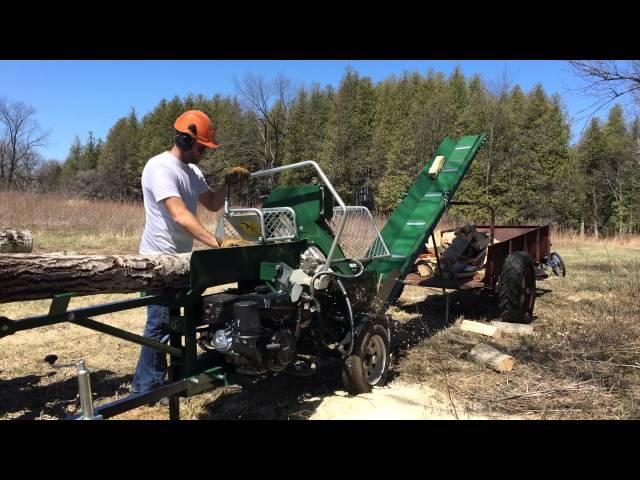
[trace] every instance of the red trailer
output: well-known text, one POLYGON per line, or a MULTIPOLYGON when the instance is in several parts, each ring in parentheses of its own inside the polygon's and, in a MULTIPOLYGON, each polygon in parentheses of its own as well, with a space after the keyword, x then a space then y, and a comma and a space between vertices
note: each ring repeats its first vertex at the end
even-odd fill
MULTIPOLYGON (((478 289, 487 289, 497 292, 500 316, 505 321, 527 323, 532 320, 536 294, 536 279, 541 280, 548 278, 550 273, 565 277, 567 268, 559 254, 551 250, 549 225, 537 226, 497 226, 494 221, 495 215, 493 210, 490 206, 492 220, 490 225, 476 225, 476 231, 487 233, 490 239, 483 268, 474 273, 473 277, 457 278, 446 278, 441 275, 422 276, 416 271, 407 275, 404 280, 405 284, 428 287, 459 290, 478 289)), ((436 249, 426 249, 418 258, 427 259, 431 257, 439 264, 439 256, 436 249)), ((440 245, 444 234, 455 230, 449 229, 440 231, 440 245)), ((450 202, 454 204, 470 204, 466 202, 450 202)))

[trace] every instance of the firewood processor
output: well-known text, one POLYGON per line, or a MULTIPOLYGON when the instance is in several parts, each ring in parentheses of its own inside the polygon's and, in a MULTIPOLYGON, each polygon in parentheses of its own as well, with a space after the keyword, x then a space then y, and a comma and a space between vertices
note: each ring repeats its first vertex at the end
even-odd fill
POLYGON ((340 362, 345 389, 352 394, 364 393, 384 384, 389 372, 391 332, 386 310, 401 294, 405 277, 413 271, 419 255, 450 202, 486 137, 482 134, 454 140, 445 138, 381 230, 366 207, 346 205, 318 164, 307 161, 252 173, 253 178, 295 169, 314 169, 318 184, 275 188, 259 208, 232 208, 227 201, 216 232, 226 240, 238 239, 238 247, 194 251, 190 258, 189 284, 144 293, 138 298, 68 310, 72 292, 54 294, 48 314, 16 320, 0 317, 0 338, 20 331, 64 322, 68 322, 168 353, 169 358, 168 383, 151 392, 129 396, 94 408, 88 371, 83 362, 78 375, 82 411, 70 418, 87 419, 108 418, 168 396, 170 419, 179 419, 179 397, 192 396, 228 382, 231 375, 269 375, 274 372, 313 373, 316 359, 332 358, 340 362), (167 306, 171 310, 166 342, 158 342, 97 321, 93 317, 155 304, 167 306), (222 293, 204 294, 207 288, 236 283, 222 293))

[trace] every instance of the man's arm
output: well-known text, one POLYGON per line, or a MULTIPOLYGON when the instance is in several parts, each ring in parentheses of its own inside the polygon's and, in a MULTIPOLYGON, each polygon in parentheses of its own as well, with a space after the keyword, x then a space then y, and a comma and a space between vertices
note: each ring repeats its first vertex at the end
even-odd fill
POLYGON ((199 200, 209 211, 216 211, 223 207, 225 194, 225 184, 232 190, 240 184, 248 181, 250 177, 250 172, 243 167, 236 166, 228 170, 225 176, 225 182, 221 187, 214 191, 210 189, 199 196, 199 200))
POLYGON ((162 201, 173 219, 177 223, 187 230, 193 237, 205 244, 213 248, 219 248, 219 244, 214 236, 208 232, 198 219, 188 209, 182 199, 178 197, 168 197, 162 201))
POLYGON ((216 190, 209 190, 199 195, 199 202, 206 208, 210 211, 214 212, 218 210, 223 207, 224 203, 225 191, 225 186, 223 185, 216 190))

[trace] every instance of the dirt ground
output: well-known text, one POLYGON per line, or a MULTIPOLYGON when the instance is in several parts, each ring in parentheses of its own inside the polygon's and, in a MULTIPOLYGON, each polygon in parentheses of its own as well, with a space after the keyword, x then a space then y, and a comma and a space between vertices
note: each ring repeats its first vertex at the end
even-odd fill
MULTIPOLYGON (((181 406, 182 419, 400 419, 593 418, 640 418, 640 360, 640 247, 569 241, 554 246, 567 261, 567 278, 553 277, 538 284, 534 335, 523 337, 506 336, 498 341, 458 329, 461 319, 490 320, 497 316, 491 297, 474 293, 452 293, 449 297, 449 318, 445 317, 445 302, 440 291, 407 286, 399 302, 388 310, 393 320, 392 369, 388 385, 364 396, 350 397, 343 392, 337 364, 324 364, 313 377, 295 377, 279 373, 266 380, 246 377, 241 385, 219 388, 188 399, 181 406), (465 358, 465 353, 481 340, 515 357, 514 371, 503 375, 475 365, 465 358)), ((68 365, 84 358, 91 370, 96 406, 126 396, 138 356, 139 346, 70 324, 60 324, 19 333, 0 339, 0 419, 58 419, 78 412, 75 367, 54 368, 42 360, 48 355, 58 355, 57 365, 68 365)), ((98 317, 102 321, 141 334, 144 326, 144 308, 98 317)), ((0 305, 0 315, 15 319, 48 312, 48 300, 0 305)), ((121 415, 117 419, 168 419, 167 407, 141 407, 121 415)), ((72 299, 70 308, 128 298, 136 295, 102 295, 72 299)))

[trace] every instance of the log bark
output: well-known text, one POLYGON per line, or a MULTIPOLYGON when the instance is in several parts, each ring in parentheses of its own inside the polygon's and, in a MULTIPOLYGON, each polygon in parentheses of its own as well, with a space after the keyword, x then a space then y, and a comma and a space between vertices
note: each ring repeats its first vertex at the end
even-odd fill
POLYGON ((43 299, 49 298, 58 293, 73 292, 79 295, 114 293, 131 293, 149 289, 183 285, 188 284, 191 252, 186 254, 149 256, 139 255, 118 255, 110 256, 98 255, 22 254, 10 254, 0 255, 0 303, 15 301, 43 299))
POLYGON ((495 326, 500 329, 503 333, 521 335, 532 335, 534 332, 534 326, 529 324, 524 324, 505 322, 495 321, 491 321, 491 325, 495 326))
POLYGON ((0 253, 31 253, 33 246, 33 238, 31 232, 27 230, 0 229, 0 253))
POLYGON ((507 355, 488 345, 481 343, 473 348, 469 353, 469 358, 474 362, 480 365, 485 366, 501 373, 508 372, 512 370, 515 360, 512 356, 507 355))

